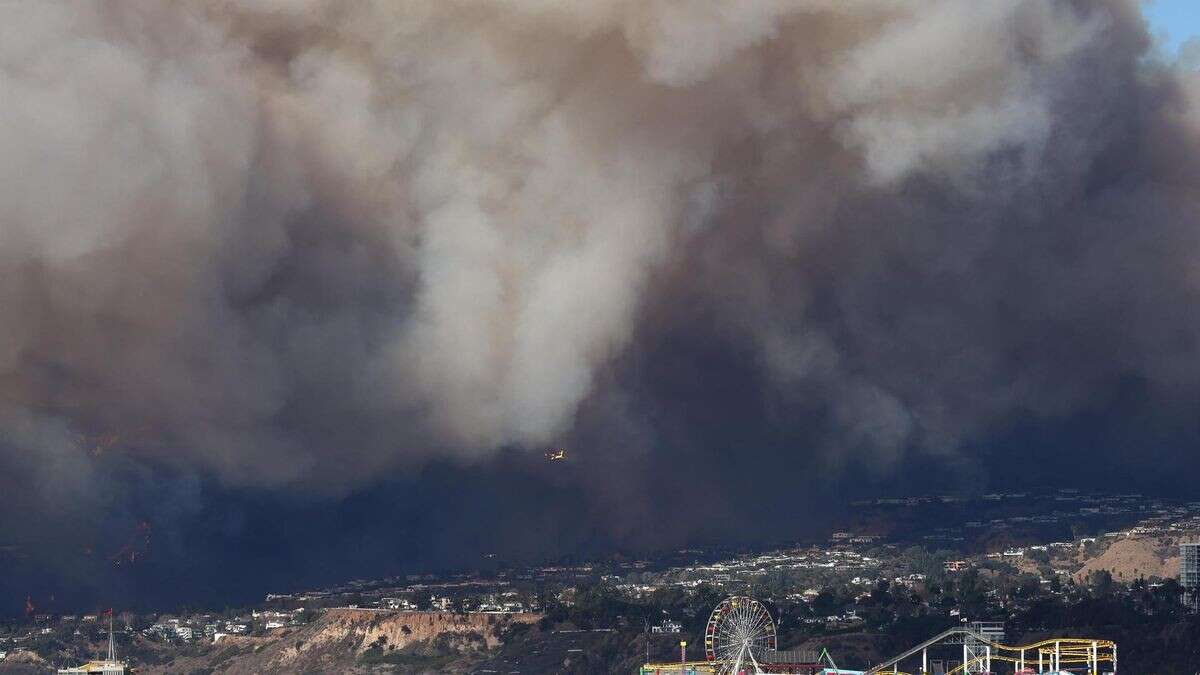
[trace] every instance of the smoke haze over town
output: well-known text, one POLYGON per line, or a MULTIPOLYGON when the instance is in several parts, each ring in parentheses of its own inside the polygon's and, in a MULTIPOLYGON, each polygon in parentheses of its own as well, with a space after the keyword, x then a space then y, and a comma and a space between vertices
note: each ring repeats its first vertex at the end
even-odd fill
POLYGON ((1052 473, 1056 483, 1178 492, 1196 467, 1200 402, 1200 83, 1194 42, 1163 58, 1135 0, 939 2, 804 0, 193 1, 173 3, 7 3, 0 7, 0 552, 13 572, 0 579, 0 613, 19 613, 27 596, 73 595, 73 602, 222 602, 317 580, 477 564, 483 554, 532 560, 711 543, 773 542, 814 532, 856 493, 958 490, 965 480, 995 486, 1052 473))

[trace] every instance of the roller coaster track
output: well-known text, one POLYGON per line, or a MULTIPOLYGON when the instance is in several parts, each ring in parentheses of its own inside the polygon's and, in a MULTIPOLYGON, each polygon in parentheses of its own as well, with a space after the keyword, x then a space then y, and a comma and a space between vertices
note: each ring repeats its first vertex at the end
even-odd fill
POLYGON ((1025 668, 1033 664, 1024 658, 1026 652, 1034 651, 1040 667, 1045 660, 1057 667, 1070 664, 1087 664, 1090 674, 1097 675, 1098 663, 1105 662, 1116 664, 1116 643, 1110 640, 1078 638, 1052 638, 1024 645, 1011 646, 991 641, 969 628, 956 627, 947 630, 886 661, 867 670, 864 675, 883 673, 890 667, 893 675, 899 674, 898 666, 900 662, 952 637, 960 636, 991 648, 997 653, 970 660, 945 673, 955 675, 968 672, 967 668, 992 660, 1011 662, 1025 668))

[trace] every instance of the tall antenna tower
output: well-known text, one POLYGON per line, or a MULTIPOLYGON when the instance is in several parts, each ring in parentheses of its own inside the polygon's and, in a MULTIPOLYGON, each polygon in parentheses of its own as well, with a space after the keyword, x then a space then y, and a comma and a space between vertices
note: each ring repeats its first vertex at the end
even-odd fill
POLYGON ((80 666, 74 667, 61 668, 57 671, 59 675, 126 675, 126 665, 116 659, 115 646, 114 613, 110 607, 104 614, 109 616, 108 647, 107 658, 99 661, 90 661, 80 666))
POLYGON ((109 616, 109 633, 107 661, 111 662, 116 661, 115 652, 115 647, 113 629, 113 611, 111 607, 108 612, 109 616))

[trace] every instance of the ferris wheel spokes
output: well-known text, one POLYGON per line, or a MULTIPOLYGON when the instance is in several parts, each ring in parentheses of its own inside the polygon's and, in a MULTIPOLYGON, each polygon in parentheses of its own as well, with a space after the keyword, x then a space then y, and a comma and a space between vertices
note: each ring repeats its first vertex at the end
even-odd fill
POLYGON ((768 610, 757 600, 744 596, 732 596, 721 602, 710 616, 705 632, 706 658, 717 666, 717 673, 728 673, 739 672, 745 663, 753 664, 756 672, 761 672, 760 662, 767 653, 776 650, 776 634, 775 625, 768 610))

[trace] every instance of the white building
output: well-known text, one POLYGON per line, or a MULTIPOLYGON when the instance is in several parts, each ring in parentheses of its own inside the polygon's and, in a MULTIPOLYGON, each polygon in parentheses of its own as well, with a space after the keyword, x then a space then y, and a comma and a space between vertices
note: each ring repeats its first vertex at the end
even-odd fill
POLYGON ((92 661, 77 667, 60 669, 56 672, 60 675, 90 674, 93 675, 125 675, 126 671, 125 666, 123 662, 115 661, 102 660, 100 661, 92 661))
POLYGON ((1190 608, 1194 610, 1200 609, 1200 543, 1181 543, 1180 583, 1183 588, 1183 601, 1190 608))

